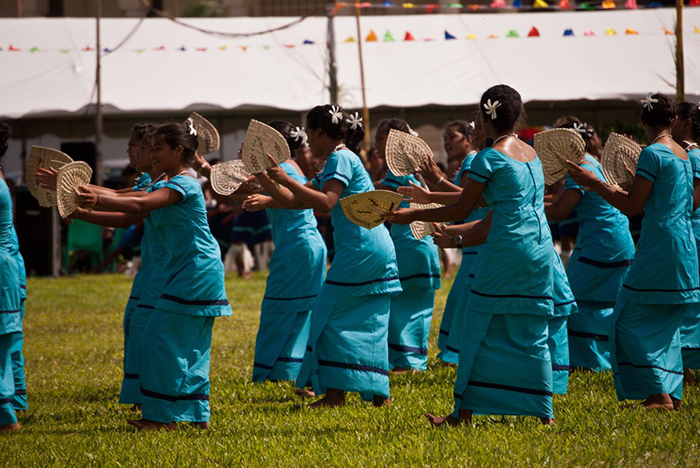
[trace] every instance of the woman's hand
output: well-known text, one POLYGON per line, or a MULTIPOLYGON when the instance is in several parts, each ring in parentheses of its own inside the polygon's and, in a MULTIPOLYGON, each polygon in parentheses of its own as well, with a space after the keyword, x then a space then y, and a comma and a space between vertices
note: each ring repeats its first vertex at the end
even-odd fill
POLYGON ((79 186, 77 195, 76 200, 79 206, 83 208, 90 208, 95 207, 98 203, 99 199, 99 195, 88 188, 84 186, 79 186))
POLYGON ((267 156, 270 162, 271 166, 267 168, 266 172, 268 177, 272 180, 282 185, 286 185, 285 183, 291 179, 272 156, 269 153, 267 156))
POLYGON ((255 194, 247 197, 245 201, 242 204, 243 209, 250 212, 260 211, 267 208, 267 204, 270 202, 270 197, 259 194, 255 194))
MULTIPOLYGON (((255 176, 251 176, 244 182, 243 182, 235 192, 236 193, 240 194, 253 193, 260 189, 260 185, 257 180, 255 176)), ((259 174, 262 175, 263 173, 259 174)))
POLYGON ((453 237, 449 236, 446 229, 445 229, 444 225, 436 224, 436 231, 433 235, 433 241, 435 245, 444 249, 449 248, 455 248, 456 246, 453 237))
POLYGON ((428 161, 424 162, 421 166, 416 172, 422 175, 426 180, 432 184, 436 184, 442 179, 446 177, 444 173, 440 169, 437 165, 433 158, 429 158, 428 161))
POLYGON ((424 188, 417 184, 411 182, 411 187, 402 186, 397 189, 398 193, 404 196, 405 199, 411 202, 422 204, 426 204, 431 203, 430 196, 430 192, 424 188))
POLYGON ((39 168, 35 174, 36 182, 37 180, 38 185, 44 189, 55 191, 57 186, 57 171, 49 166, 49 169, 39 168))
POLYGON ((381 215, 386 218, 391 224, 405 225, 409 224, 414 221, 413 216, 416 210, 409 208, 405 208, 392 212, 386 212, 381 215))
POLYGON ((596 183, 601 181, 590 171, 571 161, 566 160, 569 165, 569 169, 568 172, 571 177, 576 183, 585 187, 590 187, 596 183))

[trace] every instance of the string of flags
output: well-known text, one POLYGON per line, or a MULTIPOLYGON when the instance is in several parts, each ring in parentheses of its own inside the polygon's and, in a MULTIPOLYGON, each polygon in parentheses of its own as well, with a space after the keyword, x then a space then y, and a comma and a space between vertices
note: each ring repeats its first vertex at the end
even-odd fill
MULTIPOLYGON (((350 2, 337 2, 334 8, 335 12, 345 8, 372 9, 395 9, 422 10, 429 14, 440 11, 453 10, 465 10, 500 9, 527 9, 594 10, 605 10, 619 8, 614 0, 603 0, 600 4, 592 5, 588 2, 572 5, 570 0, 560 0, 549 3, 545 0, 535 0, 531 6, 524 6, 522 0, 513 0, 510 6, 503 0, 493 0, 489 5, 465 4, 456 2, 443 5, 437 3, 427 4, 419 4, 384 1, 379 3, 363 2, 358 3, 350 2)), ((626 0, 622 8, 626 9, 651 8, 663 8, 662 2, 657 0, 650 0, 644 5, 638 5, 636 0, 626 0)), ((700 0, 689 0, 688 6, 700 6, 700 0)))
MULTIPOLYGON (((137 54, 142 54, 146 52, 158 52, 169 51, 202 53, 213 52, 225 52, 235 50, 246 52, 253 48, 261 48, 268 51, 274 47, 280 47, 288 49, 305 46, 316 45, 314 41, 306 39, 301 44, 261 45, 230 46, 224 45, 217 47, 194 47, 190 46, 170 47, 163 45, 156 47, 131 49, 137 54)), ((88 45, 79 49, 52 49, 35 46, 22 48, 10 44, 7 48, 0 46, 0 52, 23 52, 27 53, 54 52, 65 54, 73 52, 95 52, 95 47, 88 45)), ((443 40, 447 41, 458 40, 459 37, 445 29, 441 38, 429 37, 418 39, 411 31, 405 31, 402 42, 410 42, 443 40)), ((370 30, 369 34, 365 37, 364 42, 400 42, 390 30, 386 30, 381 41, 375 30, 370 30)), ((609 36, 616 36, 620 35, 633 36, 641 35, 638 31, 631 27, 619 32, 609 26, 600 35, 609 36)), ((516 29, 509 29, 502 38, 522 38, 521 34, 516 29)), ((533 26, 525 36, 529 38, 534 37, 542 37, 537 27, 533 26)), ((573 29, 565 27, 562 37, 573 37, 577 36, 573 29)), ((577 34, 584 37, 592 37, 597 35, 595 31, 590 30, 577 34)), ((663 26, 660 31, 665 35, 674 36, 674 32, 663 26)), ((465 35, 465 40, 476 40, 480 38, 471 32, 465 35)), ((495 33, 480 37, 484 39, 496 39, 500 37, 495 33)), ((350 36, 342 42, 347 43, 356 43, 356 37, 350 36)), ((700 34, 700 27, 694 25, 693 34, 700 34)), ((112 52, 110 48, 103 48, 104 53, 112 52)))

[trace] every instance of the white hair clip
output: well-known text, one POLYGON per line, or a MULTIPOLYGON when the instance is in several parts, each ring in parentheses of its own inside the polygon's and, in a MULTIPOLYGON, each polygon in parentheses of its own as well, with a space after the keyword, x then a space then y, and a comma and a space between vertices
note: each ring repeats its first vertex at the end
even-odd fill
POLYGON ((294 138, 295 141, 301 141, 302 146, 306 145, 308 137, 304 129, 305 128, 294 127, 290 132, 290 137, 294 138))
POLYGON ((658 99, 652 98, 652 94, 650 93, 646 95, 645 99, 641 100, 642 105, 645 110, 650 111, 653 109, 653 104, 658 103, 658 99))
POLYGON ((485 110, 486 110, 486 114, 490 116, 493 121, 497 118, 497 114, 496 109, 501 106, 501 103, 497 100, 492 103, 490 99, 488 99, 486 103, 483 105, 485 110))
POLYGON ((333 124, 336 125, 342 120, 343 116, 339 106, 333 105, 331 109, 329 112, 331 115, 331 119, 333 124))
POLYGON ((419 135, 419 133, 414 130, 407 124, 408 130, 411 135, 415 137, 418 137, 419 135))
POLYGON ((475 129, 475 123, 474 121, 470 121, 468 125, 471 129, 475 129))
POLYGON ((580 134, 584 134, 587 133, 584 123, 573 123, 573 129, 580 134))
POLYGON ((196 137, 197 135, 197 131, 194 125, 194 121, 192 118, 188 118, 189 128, 189 133, 194 136, 196 137))
POLYGON ((355 130, 359 127, 362 127, 362 123, 363 119, 359 117, 359 113, 355 112, 353 116, 352 113, 348 119, 348 123, 350 124, 350 129, 355 130))

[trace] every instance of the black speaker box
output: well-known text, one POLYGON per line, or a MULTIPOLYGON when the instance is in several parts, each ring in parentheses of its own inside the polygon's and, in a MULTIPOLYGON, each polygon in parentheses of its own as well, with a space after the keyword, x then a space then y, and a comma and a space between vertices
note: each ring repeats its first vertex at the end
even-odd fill
POLYGON ((18 186, 16 190, 16 202, 15 225, 19 241, 20 251, 24 258, 27 274, 34 276, 58 276, 60 271, 61 248, 59 234, 59 217, 56 209, 41 207, 26 186, 18 186))

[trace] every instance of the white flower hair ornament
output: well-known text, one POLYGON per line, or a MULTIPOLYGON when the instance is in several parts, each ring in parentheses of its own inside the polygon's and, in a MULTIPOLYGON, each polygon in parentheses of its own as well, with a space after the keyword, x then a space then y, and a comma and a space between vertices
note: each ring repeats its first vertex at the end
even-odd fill
POLYGON ((410 125, 407 124, 408 130, 411 135, 415 137, 418 137, 419 135, 419 133, 411 128, 410 125))
POLYGON ((191 117, 187 119, 189 127, 189 131, 190 135, 197 136, 197 131, 194 125, 194 121, 191 117))
POLYGON ((301 145, 304 146, 307 142, 308 136, 303 128, 298 127, 294 127, 290 132, 290 137, 294 139, 296 141, 301 141, 301 145))
POLYGON ((339 106, 335 105, 333 105, 329 111, 329 112, 331 116, 331 120, 334 125, 338 125, 342 119, 343 115, 341 111, 339 106))
POLYGON ((486 114, 490 116, 493 121, 497 118, 497 113, 496 109, 501 106, 501 103, 497 100, 492 103, 490 99, 488 99, 486 103, 483 106, 486 111, 486 114))
POLYGON ((468 124, 468 125, 471 129, 475 129, 475 123, 474 121, 470 121, 468 124))
POLYGON ((354 115, 351 114, 348 119, 348 121, 351 130, 355 130, 359 127, 360 128, 363 126, 362 121, 363 123, 363 118, 359 117, 359 113, 355 111, 354 115))
POLYGON ((650 111, 653 109, 653 104, 658 103, 658 99, 652 98, 652 94, 650 93, 646 95, 646 96, 641 102, 645 110, 650 111))

